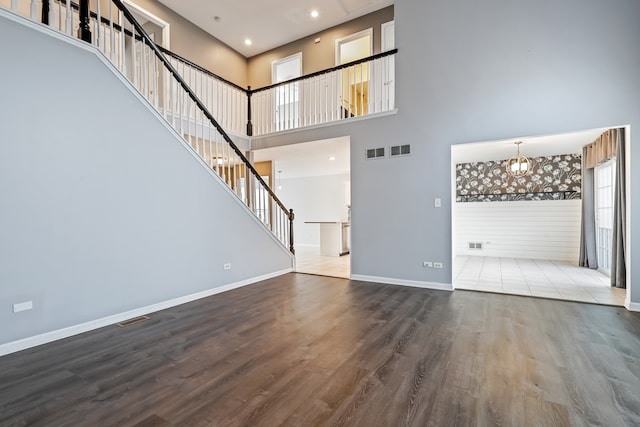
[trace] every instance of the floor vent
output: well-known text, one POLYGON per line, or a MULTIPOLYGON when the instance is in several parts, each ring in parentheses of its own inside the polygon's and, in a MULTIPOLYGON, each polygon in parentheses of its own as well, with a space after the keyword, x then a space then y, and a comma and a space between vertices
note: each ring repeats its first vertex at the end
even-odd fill
POLYGON ((133 324, 139 323, 149 319, 151 318, 147 316, 141 316, 139 317, 134 318, 127 320, 126 320, 117 324, 120 327, 124 327, 129 326, 133 324))
POLYGON ((483 243, 481 242, 468 242, 468 248, 471 249, 478 250, 482 250, 483 246, 483 243))
POLYGON ((385 157, 385 149, 386 148, 382 147, 380 148, 366 149, 366 158, 367 160, 385 157))
POLYGON ((390 149, 390 155, 391 157, 402 156, 410 155, 411 154, 411 150, 410 145, 406 144, 408 145, 403 145, 391 146, 390 149))

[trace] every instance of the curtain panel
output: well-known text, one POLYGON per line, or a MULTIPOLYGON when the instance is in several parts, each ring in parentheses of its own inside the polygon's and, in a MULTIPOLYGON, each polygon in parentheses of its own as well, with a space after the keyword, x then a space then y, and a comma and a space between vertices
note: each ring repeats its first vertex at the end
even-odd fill
POLYGON ((626 288, 626 236, 627 232, 626 227, 626 164, 625 141, 625 129, 617 129, 616 148, 616 170, 615 183, 614 206, 614 214, 612 244, 611 281, 611 286, 622 288, 626 288))
POLYGON ((599 164, 604 162, 616 156, 618 142, 621 132, 624 132, 624 129, 611 129, 606 131, 594 141, 584 147, 583 154, 583 161, 586 168, 593 168, 599 164))
POLYGON ((595 217, 594 169, 597 165, 615 157, 616 161, 616 172, 614 196, 614 212, 612 246, 611 273, 611 286, 626 288, 626 255, 625 251, 626 235, 626 213, 625 128, 607 130, 593 142, 583 147, 582 168, 582 217, 580 243, 579 265, 593 269, 598 268, 596 240, 595 217))

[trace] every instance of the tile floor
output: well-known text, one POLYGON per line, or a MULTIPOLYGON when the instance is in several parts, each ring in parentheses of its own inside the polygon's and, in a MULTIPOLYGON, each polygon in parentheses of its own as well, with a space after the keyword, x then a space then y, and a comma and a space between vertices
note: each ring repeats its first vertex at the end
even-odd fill
MULTIPOLYGON (((597 271, 580 267, 570 262, 499 257, 457 256, 454 262, 454 288, 459 289, 473 290, 575 301, 609 305, 624 306, 626 294, 625 289, 612 288, 609 284, 609 277, 597 271)), ((296 252, 296 272, 346 278, 350 276, 350 256, 334 257, 321 256, 318 247, 297 247, 296 252)))
POLYGON ((474 290, 568 300, 601 304, 623 306, 627 292, 623 289, 612 288, 609 283, 609 277, 595 270, 580 267, 569 262, 545 260, 521 259, 500 257, 458 256, 454 262, 454 288, 460 289, 474 290))
POLYGON ((316 274, 321 275, 344 278, 349 278, 350 272, 350 255, 346 255, 338 257, 321 256, 319 247, 296 247, 296 271, 302 273, 316 274))

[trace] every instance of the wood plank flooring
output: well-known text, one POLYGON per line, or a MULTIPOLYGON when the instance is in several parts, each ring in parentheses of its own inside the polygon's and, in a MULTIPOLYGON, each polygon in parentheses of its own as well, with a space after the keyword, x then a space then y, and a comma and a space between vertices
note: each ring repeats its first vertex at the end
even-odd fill
POLYGON ((148 320, 122 328, 116 325, 0 358, 0 426, 338 426, 640 426, 640 315, 620 308, 459 290, 452 293, 293 273, 156 313, 148 320))

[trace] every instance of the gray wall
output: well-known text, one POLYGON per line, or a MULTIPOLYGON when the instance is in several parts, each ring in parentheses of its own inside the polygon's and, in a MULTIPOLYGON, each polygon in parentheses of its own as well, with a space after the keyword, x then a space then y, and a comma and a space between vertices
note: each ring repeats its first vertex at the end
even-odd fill
POLYGON ((0 54, 3 64, 0 82, 2 125, 0 129, 0 338, 1 344, 290 268, 293 262, 289 254, 233 197, 160 120, 129 90, 95 54, 77 47, 78 42, 62 41, 0 17, 0 54), (34 310, 13 314, 11 304, 33 300, 34 310), (227 261, 233 265, 231 271, 222 269, 227 261))
MULTIPOLYGON (((633 0, 600 1, 596 0, 485 1, 465 0, 435 1, 405 0, 395 4, 396 45, 399 50, 396 62, 397 115, 371 120, 254 140, 254 149, 347 135, 351 136, 352 236, 352 274, 444 283, 451 283, 451 188, 450 151, 453 144, 550 134, 629 124, 632 130, 640 128, 640 50, 636 47, 640 36, 640 2, 633 0), (389 141, 399 144, 412 144, 412 156, 374 161, 364 161, 364 148, 390 145, 389 141), (440 270, 422 268, 422 260, 444 261, 444 268, 440 270), (433 197, 443 197, 443 208, 433 208, 433 197)), ((632 278, 632 302, 640 303, 640 186, 636 184, 630 201, 632 226, 629 236, 631 244, 630 265, 636 266, 632 278)), ((640 151, 634 139, 629 157, 632 164, 640 163, 640 151)), ((640 168, 631 169, 631 182, 640 184, 640 168)))

